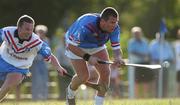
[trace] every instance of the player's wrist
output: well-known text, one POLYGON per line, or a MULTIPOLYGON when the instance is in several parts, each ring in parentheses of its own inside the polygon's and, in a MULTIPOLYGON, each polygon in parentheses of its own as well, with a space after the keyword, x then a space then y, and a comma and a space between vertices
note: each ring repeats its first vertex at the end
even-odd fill
POLYGON ((83 55, 83 59, 86 61, 90 61, 89 60, 91 56, 90 54, 86 53, 83 55))
POLYGON ((115 56, 114 60, 117 61, 121 60, 123 58, 120 56, 116 57, 115 56))

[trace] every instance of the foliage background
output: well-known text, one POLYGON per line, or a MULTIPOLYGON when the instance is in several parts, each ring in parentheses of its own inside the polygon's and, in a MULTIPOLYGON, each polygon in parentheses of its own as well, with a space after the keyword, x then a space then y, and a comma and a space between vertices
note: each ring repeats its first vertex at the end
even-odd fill
POLYGON ((116 8, 120 14, 120 23, 122 30, 122 32, 129 31, 132 26, 136 25, 140 26, 143 28, 145 35, 151 38, 153 37, 154 33, 158 31, 159 29, 159 24, 160 20, 162 17, 166 18, 169 31, 170 37, 174 37, 176 29, 179 28, 180 20, 180 13, 179 15, 180 7, 180 0, 0 0, 0 27, 6 26, 9 25, 15 25, 15 24, 17 20, 22 14, 26 14, 30 15, 35 18, 36 24, 46 24, 49 28, 50 38, 58 27, 61 27, 65 29, 79 16, 85 13, 90 12, 100 12, 103 8, 108 6, 112 6, 116 8))

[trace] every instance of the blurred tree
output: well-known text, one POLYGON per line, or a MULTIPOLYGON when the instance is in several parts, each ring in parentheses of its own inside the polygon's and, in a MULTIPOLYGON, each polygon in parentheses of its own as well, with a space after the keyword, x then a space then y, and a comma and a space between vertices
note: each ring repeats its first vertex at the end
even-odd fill
POLYGON ((145 35, 150 35, 147 37, 152 37, 155 32, 158 31, 159 27, 159 22, 162 17, 165 17, 168 23, 168 28, 173 29, 178 27, 180 19, 179 20, 180 0, 133 0, 135 1, 129 0, 93 0, 89 1, 85 0, 34 0, 1 0, 0 3, 0 24, 1 22, 0 27, 2 27, 8 25, 15 25, 16 22, 19 17, 23 14, 27 14, 32 16, 36 20, 36 24, 44 24, 48 26, 49 28, 49 35, 52 35, 56 28, 63 25, 63 27, 67 28, 77 17, 85 13, 90 12, 97 12, 101 11, 104 7, 108 6, 112 6, 116 8, 120 14, 120 23, 123 31, 127 31, 135 25, 142 26, 145 33, 145 35))

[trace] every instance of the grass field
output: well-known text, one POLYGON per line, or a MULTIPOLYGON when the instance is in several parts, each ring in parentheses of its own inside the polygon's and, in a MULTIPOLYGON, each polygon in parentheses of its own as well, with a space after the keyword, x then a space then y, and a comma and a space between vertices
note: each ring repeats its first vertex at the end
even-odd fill
MULTIPOLYGON (((146 99, 132 100, 124 99, 118 100, 114 100, 108 99, 106 100, 104 105, 180 105, 180 99, 146 99)), ((19 102, 13 101, 7 102, 9 101, 5 101, 2 103, 0 103, 0 105, 65 105, 65 101, 50 100, 48 101, 39 102, 25 101, 21 101, 19 102)), ((77 103, 77 105, 93 105, 93 100, 88 100, 84 101, 78 100, 77 103)))

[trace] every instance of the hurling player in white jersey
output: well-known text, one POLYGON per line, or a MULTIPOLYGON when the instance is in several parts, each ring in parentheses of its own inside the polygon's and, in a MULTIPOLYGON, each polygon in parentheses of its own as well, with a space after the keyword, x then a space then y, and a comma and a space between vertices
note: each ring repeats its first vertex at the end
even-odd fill
POLYGON ((0 41, 1 45, 0 50, 0 81, 1 81, 5 82, 1 85, 0 94, 0 102, 3 100, 10 90, 11 90, 21 83, 24 78, 25 77, 29 75, 29 67, 31 66, 34 59, 37 54, 41 54, 44 58, 44 59, 52 64, 62 77, 64 73, 68 73, 67 72, 60 64, 57 59, 51 52, 51 51, 50 47, 39 38, 39 36, 34 33, 33 32, 35 22, 34 22, 33 18, 27 15, 23 15, 18 19, 17 23, 17 27, 15 26, 3 27, 5 28, 0 29, 0 41))

